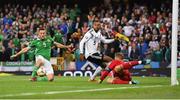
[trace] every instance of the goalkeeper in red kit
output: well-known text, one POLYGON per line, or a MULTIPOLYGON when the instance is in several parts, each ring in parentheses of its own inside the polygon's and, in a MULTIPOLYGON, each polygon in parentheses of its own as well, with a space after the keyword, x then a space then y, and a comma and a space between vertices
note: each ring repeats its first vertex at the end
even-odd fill
POLYGON ((123 61, 124 55, 121 53, 116 53, 115 58, 105 70, 103 74, 101 76, 99 81, 98 82, 98 83, 102 83, 102 81, 106 78, 108 74, 112 71, 113 75, 113 77, 108 79, 107 80, 108 83, 115 84, 137 84, 133 81, 132 80, 131 75, 129 71, 129 69, 130 69, 134 66, 140 64, 147 64, 150 62, 146 61, 133 61, 125 62, 123 61))

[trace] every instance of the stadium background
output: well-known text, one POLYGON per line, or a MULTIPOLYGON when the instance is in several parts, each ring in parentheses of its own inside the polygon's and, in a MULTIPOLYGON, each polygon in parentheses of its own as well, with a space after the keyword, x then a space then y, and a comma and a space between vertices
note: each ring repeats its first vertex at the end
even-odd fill
MULTIPOLYGON (((102 44, 101 50, 103 53, 113 57, 115 52, 123 52, 126 56, 126 60, 133 60, 145 58, 147 59, 151 59, 152 61, 150 65, 143 65, 135 66, 132 71, 133 75, 137 75, 166 76, 170 76, 170 71, 169 66, 170 62, 171 28, 171 21, 172 16, 171 12, 172 6, 172 0, 159 0, 155 2, 151 0, 97 0, 87 0, 89 1, 81 0, 52 0, 54 1, 46 0, 8 0, 4 1, 0 1, 0 12, 1 14, 0 19, 1 19, 0 23, 1 27, 0 31, 2 46, 1 44, 0 58, 1 56, 0 71, 3 72, 16 72, 16 74, 29 74, 32 69, 34 57, 33 55, 33 51, 31 51, 26 54, 21 55, 19 58, 12 60, 10 58, 11 55, 17 52, 26 45, 25 43, 35 38, 37 27, 46 27, 48 31, 48 34, 55 38, 55 40, 61 43, 66 44, 72 44, 77 48, 73 51, 54 48, 52 50, 52 57, 51 61, 55 70, 57 74, 61 73, 62 75, 67 70, 71 73, 67 75, 75 75, 74 72, 80 70, 93 71, 97 67, 89 62, 83 61, 79 61, 79 57, 78 44, 83 35, 91 26, 91 21, 94 15, 99 17, 101 21, 104 26, 104 35, 108 38, 113 38, 114 31, 121 33, 129 37, 132 43, 130 44, 123 42, 116 42, 110 45, 102 44), (133 29, 132 33, 125 32, 125 26, 128 26, 128 29, 133 29), (132 50, 128 48, 134 48, 138 52, 131 53, 132 50), (146 46, 141 48, 141 44, 146 46), (74 6, 77 4, 77 7, 74 6), (92 12, 92 15, 89 13, 92 12), (87 16, 91 16, 88 18, 87 16)), ((81 71, 76 73, 80 76, 82 72, 84 76, 86 71, 81 71)), ((179 51, 178 53, 179 57, 180 55, 179 51)))

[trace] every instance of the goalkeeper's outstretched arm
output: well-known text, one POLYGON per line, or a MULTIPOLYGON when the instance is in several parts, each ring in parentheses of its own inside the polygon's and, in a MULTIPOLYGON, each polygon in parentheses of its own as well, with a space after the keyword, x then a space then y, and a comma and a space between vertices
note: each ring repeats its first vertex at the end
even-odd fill
POLYGON ((19 56, 20 55, 27 52, 30 48, 28 47, 24 47, 26 48, 21 49, 21 51, 19 51, 19 52, 15 54, 10 57, 12 59, 19 56))

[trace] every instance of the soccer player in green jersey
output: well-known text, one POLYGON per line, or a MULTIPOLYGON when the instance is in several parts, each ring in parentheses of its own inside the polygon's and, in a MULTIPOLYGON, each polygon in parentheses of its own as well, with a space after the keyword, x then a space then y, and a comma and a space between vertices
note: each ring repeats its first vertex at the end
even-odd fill
POLYGON ((50 60, 51 54, 51 46, 54 45, 58 47, 59 48, 69 48, 72 46, 68 45, 68 46, 60 44, 61 43, 54 42, 52 38, 47 36, 46 35, 46 30, 44 29, 40 29, 38 32, 38 39, 34 40, 31 42, 30 42, 29 46, 24 48, 20 51, 14 55, 11 56, 12 59, 20 55, 21 54, 26 52, 31 49, 35 49, 35 53, 36 59, 35 65, 33 69, 31 77, 31 81, 53 81, 54 79, 54 73, 53 69, 49 60, 50 60), (41 66, 45 66, 44 67, 46 74, 46 76, 44 77, 37 77, 37 71, 41 66))

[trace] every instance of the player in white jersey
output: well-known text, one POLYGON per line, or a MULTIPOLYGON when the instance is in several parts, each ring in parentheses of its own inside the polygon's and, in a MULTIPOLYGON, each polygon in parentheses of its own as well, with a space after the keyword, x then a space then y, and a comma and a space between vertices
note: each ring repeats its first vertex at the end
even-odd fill
POLYGON ((101 26, 99 20, 95 20, 93 23, 93 28, 88 31, 84 36, 80 42, 80 59, 82 60, 84 59, 84 55, 85 53, 85 58, 89 61, 98 65, 99 66, 91 77, 90 80, 90 81, 94 81, 96 76, 101 72, 102 68, 104 68, 107 66, 103 63, 105 62, 109 62, 113 60, 111 57, 101 54, 99 49, 98 46, 100 43, 101 42, 106 43, 110 43, 114 42, 115 39, 107 39, 103 36, 102 36, 100 28, 101 28, 101 26))

